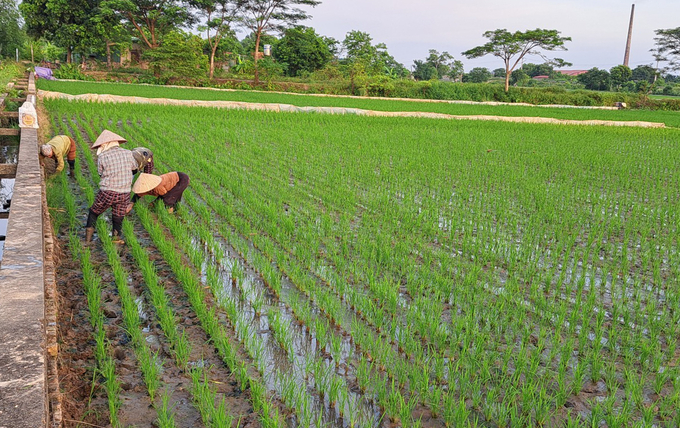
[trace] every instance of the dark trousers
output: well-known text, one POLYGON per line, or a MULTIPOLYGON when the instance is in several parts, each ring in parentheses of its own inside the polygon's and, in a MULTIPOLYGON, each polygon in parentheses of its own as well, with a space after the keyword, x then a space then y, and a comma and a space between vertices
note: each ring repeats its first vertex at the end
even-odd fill
POLYGON ((180 201, 183 193, 189 185, 189 178, 186 174, 181 172, 177 172, 179 179, 178 183, 164 195, 161 197, 166 207, 174 207, 175 204, 180 201))

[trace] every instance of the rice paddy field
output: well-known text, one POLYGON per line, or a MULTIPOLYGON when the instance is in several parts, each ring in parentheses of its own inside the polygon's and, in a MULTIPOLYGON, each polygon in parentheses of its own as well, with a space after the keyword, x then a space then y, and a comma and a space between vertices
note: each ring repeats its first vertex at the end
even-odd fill
POLYGON ((630 110, 596 110, 592 109, 506 105, 492 105, 476 103, 470 104, 460 104, 445 102, 425 102, 416 100, 366 99, 355 97, 314 96, 284 93, 272 93, 253 91, 227 90, 218 90, 195 88, 96 82, 68 81, 49 81, 40 79, 37 83, 39 89, 76 95, 85 94, 106 94, 137 97, 191 100, 289 104, 301 107, 340 107, 382 111, 419 112, 426 112, 456 115, 484 115, 538 117, 572 120, 643 121, 664 123, 668 127, 680 128, 680 113, 672 111, 630 110))
POLYGON ((62 251, 60 277, 61 378, 66 380, 65 417, 95 425, 181 427, 577 427, 677 427, 680 423, 680 256, 678 249, 680 218, 680 130, 323 115, 46 100, 44 104, 53 133, 71 134, 78 143, 77 180, 62 174, 48 179, 48 203, 62 251), (104 128, 128 137, 127 149, 140 145, 154 150, 157 172, 182 171, 192 180, 174 215, 147 199, 137 203, 124 225, 125 246, 111 244, 108 213, 100 217, 94 244, 83 245, 85 215, 97 190, 96 155, 88 147, 104 128))

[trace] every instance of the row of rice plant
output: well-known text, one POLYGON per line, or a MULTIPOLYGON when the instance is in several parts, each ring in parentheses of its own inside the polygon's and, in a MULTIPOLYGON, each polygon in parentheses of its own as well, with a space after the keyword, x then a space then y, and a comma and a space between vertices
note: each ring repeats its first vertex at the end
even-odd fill
MULTIPOLYGON (((678 223, 677 131, 466 123, 244 112, 167 107, 70 104, 51 101, 55 108, 78 111, 84 121, 103 125, 112 118, 134 143, 150 147, 167 166, 189 173, 193 182, 185 200, 197 217, 180 217, 195 239, 207 242, 210 229, 240 252, 302 322, 316 331, 330 326, 333 331, 350 336, 355 352, 342 357, 359 386, 395 421, 414 424, 423 410, 453 426, 457 421, 500 425, 605 423, 617 427, 631 421, 665 425, 677 423, 680 385, 676 354, 679 313, 677 230, 678 223), (306 308, 318 308, 326 326, 305 314, 306 308), (293 299, 286 297, 289 286, 297 290, 293 299)), ((273 326, 284 350, 289 346, 290 331, 280 324, 273 326)), ((194 257, 195 266, 216 264, 201 250, 194 257)))

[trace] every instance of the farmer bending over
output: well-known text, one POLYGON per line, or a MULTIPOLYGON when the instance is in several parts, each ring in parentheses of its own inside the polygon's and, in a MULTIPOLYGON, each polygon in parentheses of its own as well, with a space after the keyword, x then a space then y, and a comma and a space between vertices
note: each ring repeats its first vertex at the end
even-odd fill
POLYGON ((129 198, 133 175, 130 173, 138 166, 131 151, 119 147, 119 143, 124 143, 128 140, 108 130, 104 130, 91 147, 97 149, 97 164, 100 177, 99 190, 89 211, 86 227, 86 243, 91 242, 97 217, 110 207, 112 208, 112 242, 123 245, 122 234, 122 224, 124 216, 132 209, 129 198))
POLYGON ((143 147, 138 147, 131 150, 137 164, 137 168, 133 171, 133 175, 137 174, 137 172, 143 172, 148 174, 152 174, 154 167, 153 153, 150 149, 143 147))
POLYGON ((132 199, 135 203, 138 198, 149 195, 162 199, 169 213, 173 213, 176 203, 180 201, 183 193, 188 186, 189 182, 189 178, 185 173, 179 172, 172 172, 157 176, 152 174, 142 173, 134 184, 132 189, 135 194, 132 199))
POLYGON ((76 143, 71 137, 64 135, 58 135, 51 139, 48 143, 41 146, 41 153, 44 157, 53 158, 57 162, 56 173, 61 172, 64 168, 64 158, 66 155, 69 166, 69 176, 73 178, 75 173, 76 143))

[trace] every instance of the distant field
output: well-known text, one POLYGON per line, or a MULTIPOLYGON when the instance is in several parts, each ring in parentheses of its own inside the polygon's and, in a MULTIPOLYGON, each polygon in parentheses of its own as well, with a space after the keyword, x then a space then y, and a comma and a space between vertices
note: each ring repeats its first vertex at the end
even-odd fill
POLYGON ((650 95, 650 98, 655 99, 680 99, 680 97, 679 96, 667 95, 650 95))
POLYGON ((549 108, 545 107, 473 105, 436 102, 403 101, 386 99, 382 100, 316 96, 245 91, 219 91, 202 89, 166 87, 162 86, 88 82, 70 82, 38 80, 38 89, 67 93, 75 95, 89 93, 110 94, 114 95, 211 101, 215 100, 260 103, 276 103, 316 107, 325 106, 355 108, 383 111, 417 111, 458 115, 487 115, 521 117, 546 117, 558 119, 579 120, 645 121, 665 123, 669 127, 680 127, 680 114, 676 112, 640 110, 627 110, 615 111, 572 108, 549 108))

